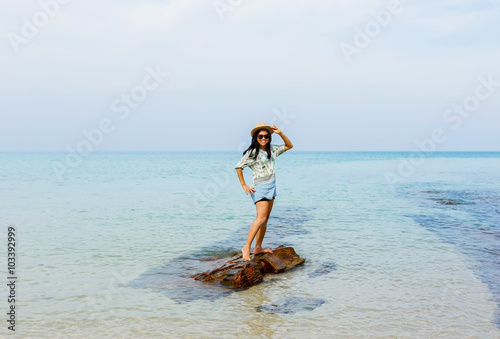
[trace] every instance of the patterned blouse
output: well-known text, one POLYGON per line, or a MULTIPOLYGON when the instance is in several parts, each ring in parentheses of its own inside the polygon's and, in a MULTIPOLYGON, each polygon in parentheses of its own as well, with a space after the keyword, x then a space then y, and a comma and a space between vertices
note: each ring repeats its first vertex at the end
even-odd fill
MULTIPOLYGON (((276 164, 276 158, 280 155, 285 152, 285 144, 281 145, 271 145, 271 159, 268 159, 267 152, 260 149, 256 159, 254 161, 253 157, 254 156, 250 157, 250 152, 246 152, 241 159, 236 165, 235 168, 242 168, 249 167, 253 172, 253 182, 252 189, 256 185, 274 178, 275 174, 276 164)), ((254 154, 255 150, 252 150, 252 155, 254 154)))

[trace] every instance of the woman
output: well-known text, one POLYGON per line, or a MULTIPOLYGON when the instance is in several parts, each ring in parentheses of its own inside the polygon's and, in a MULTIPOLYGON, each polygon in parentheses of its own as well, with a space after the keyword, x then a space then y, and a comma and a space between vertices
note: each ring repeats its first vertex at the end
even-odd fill
POLYGON ((246 244, 242 249, 243 261, 249 261, 251 245, 256 236, 256 241, 253 254, 264 253, 262 252, 272 253, 272 250, 262 248, 262 243, 266 230, 268 221, 273 205, 276 194, 276 181, 275 176, 276 158, 283 153, 293 147, 290 141, 276 125, 269 126, 260 121, 251 132, 252 142, 246 151, 243 152, 243 156, 235 167, 241 184, 244 191, 251 196, 256 208, 257 215, 250 228, 248 235, 246 244), (246 186, 243 174, 243 168, 249 166, 253 172, 253 182, 252 187, 246 186), (279 134, 285 143, 284 145, 271 145, 271 133, 279 134))

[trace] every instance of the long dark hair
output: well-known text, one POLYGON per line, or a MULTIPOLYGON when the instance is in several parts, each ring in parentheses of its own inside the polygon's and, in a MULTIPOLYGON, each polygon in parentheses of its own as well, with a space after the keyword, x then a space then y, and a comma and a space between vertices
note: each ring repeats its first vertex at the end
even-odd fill
POLYGON ((252 153, 251 152, 255 150, 253 157, 254 161, 257 157, 259 152, 260 146, 257 137, 260 132, 260 131, 264 130, 268 132, 269 134, 269 141, 266 145, 266 150, 268 158, 269 160, 271 157, 271 141, 272 139, 271 134, 267 128, 263 128, 258 130, 253 134, 251 144, 243 153, 244 156, 246 152, 250 152, 250 156, 252 157, 252 153))

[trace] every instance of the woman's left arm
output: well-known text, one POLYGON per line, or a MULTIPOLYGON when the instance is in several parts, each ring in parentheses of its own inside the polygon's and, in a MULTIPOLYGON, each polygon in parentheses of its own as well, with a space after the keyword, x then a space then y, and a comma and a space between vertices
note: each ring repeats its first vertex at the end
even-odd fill
POLYGON ((285 148, 284 150, 286 151, 294 147, 293 146, 293 145, 289 139, 279 128, 274 125, 271 127, 276 134, 280 135, 283 140, 285 143, 285 148))

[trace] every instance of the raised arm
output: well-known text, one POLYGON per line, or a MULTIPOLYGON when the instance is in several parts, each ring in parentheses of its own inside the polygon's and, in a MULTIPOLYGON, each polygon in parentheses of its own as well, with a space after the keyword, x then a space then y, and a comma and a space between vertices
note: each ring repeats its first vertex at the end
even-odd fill
POLYGON ((276 133, 281 136, 281 137, 285 143, 285 148, 284 150, 286 151, 294 147, 293 146, 293 145, 289 139, 279 128, 274 125, 271 127, 275 133, 276 133))

